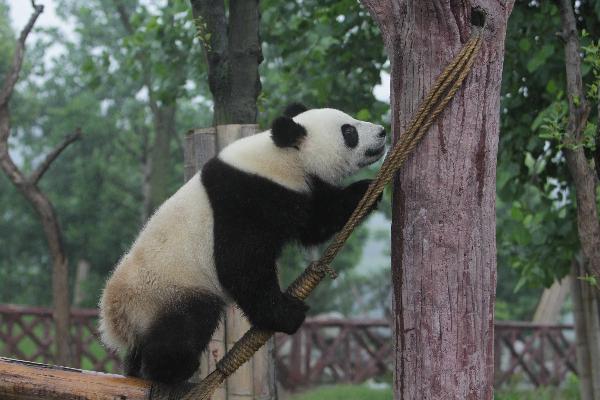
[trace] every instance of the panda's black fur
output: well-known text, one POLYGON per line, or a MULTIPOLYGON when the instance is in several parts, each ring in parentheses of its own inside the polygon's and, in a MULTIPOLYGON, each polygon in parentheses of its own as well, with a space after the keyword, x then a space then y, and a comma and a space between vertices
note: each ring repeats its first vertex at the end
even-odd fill
MULTIPOLYGON (((213 248, 214 264, 220 285, 237 304, 253 325, 259 328, 291 334, 297 331, 304 320, 308 308, 305 303, 282 292, 278 280, 276 261, 286 243, 296 241, 306 246, 317 245, 331 238, 343 226, 367 189, 370 180, 358 181, 346 187, 337 187, 312 174, 306 177, 310 191, 304 192, 292 190, 262 176, 246 173, 216 157, 208 162, 196 179, 200 179, 210 202, 213 218, 213 248)), ((189 378, 198 367, 199 354, 205 349, 224 312, 225 302, 219 296, 193 291, 182 293, 158 314, 146 331, 136 337, 126 356, 126 374, 166 383, 176 383, 189 378)), ((294 105, 274 122, 271 132, 274 143, 279 147, 295 148, 306 134, 305 129, 291 118, 303 111, 302 106, 294 105)))

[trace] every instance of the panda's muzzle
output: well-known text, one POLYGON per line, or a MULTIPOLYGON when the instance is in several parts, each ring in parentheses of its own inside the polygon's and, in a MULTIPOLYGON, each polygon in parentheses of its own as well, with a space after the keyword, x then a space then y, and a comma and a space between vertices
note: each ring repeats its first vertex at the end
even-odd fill
POLYGON ((373 149, 367 149, 365 152, 365 158, 366 159, 361 162, 359 162, 359 167, 361 168, 371 164, 375 162, 380 159, 380 158, 383 154, 385 150, 385 145, 382 145, 381 147, 373 149))
POLYGON ((375 149, 367 149, 365 152, 365 156, 369 158, 379 156, 384 152, 385 146, 386 145, 384 145, 380 147, 375 149))

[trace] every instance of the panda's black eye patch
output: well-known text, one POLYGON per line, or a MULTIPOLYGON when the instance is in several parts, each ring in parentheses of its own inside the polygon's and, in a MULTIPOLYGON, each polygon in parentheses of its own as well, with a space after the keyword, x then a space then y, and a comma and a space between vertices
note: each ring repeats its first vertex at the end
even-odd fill
POLYGON ((344 124, 341 128, 342 134, 343 135, 345 144, 350 148, 355 148, 358 144, 358 133, 356 127, 353 126, 348 124, 344 124))

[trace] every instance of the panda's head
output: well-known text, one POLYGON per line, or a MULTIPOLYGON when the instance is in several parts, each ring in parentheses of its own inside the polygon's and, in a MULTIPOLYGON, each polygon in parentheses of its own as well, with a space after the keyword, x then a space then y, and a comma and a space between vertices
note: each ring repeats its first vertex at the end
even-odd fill
POLYGON ((328 108, 308 110, 301 105, 295 104, 287 108, 283 116, 277 118, 273 123, 271 131, 271 136, 276 146, 289 149, 297 152, 306 174, 314 176, 336 185, 343 179, 353 174, 362 168, 377 161, 385 153, 386 131, 382 126, 355 119, 343 112, 335 109, 328 108))

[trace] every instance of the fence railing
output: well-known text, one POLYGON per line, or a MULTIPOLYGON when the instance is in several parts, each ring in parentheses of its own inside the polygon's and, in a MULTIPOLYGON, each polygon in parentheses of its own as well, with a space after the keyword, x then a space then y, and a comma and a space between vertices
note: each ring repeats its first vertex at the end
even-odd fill
POLYGON ((558 385, 564 380, 568 372, 577 373, 575 341, 575 334, 573 325, 557 324, 540 324, 525 322, 505 321, 495 323, 495 380, 496 386, 502 385, 512 379, 528 380, 534 386, 558 385))
POLYGON ((288 389, 326 383, 359 383, 373 377, 391 373, 393 368, 391 331, 387 320, 331 320, 309 319, 294 336, 278 335, 276 339, 276 364, 279 382, 288 389))
MULTIPOLYGON (((44 363, 53 363, 55 350, 53 341, 54 329, 51 309, 38 307, 29 307, 14 305, 0 305, 0 356, 3 356, 44 363)), ((97 330, 98 311, 94 309, 74 309, 71 313, 71 350, 74 356, 75 363, 73 367, 104 372, 121 372, 121 361, 118 355, 107 350, 100 342, 97 330)))
MULTIPOLYGON (((373 377, 380 377, 393 372, 393 341, 391 330, 386 320, 330 319, 313 318, 308 320, 294 336, 276 335, 276 363, 279 382, 286 388, 293 389, 327 383, 359 383, 373 377)), ((560 384, 569 371, 576 373, 574 330, 572 325, 552 325, 505 321, 495 323, 495 381, 497 388, 515 378, 535 386, 560 384)), ((54 333, 51 309, 0 304, 0 356, 52 364, 54 351, 53 339, 54 333)), ((108 351, 101 345, 96 328, 98 313, 96 309, 74 309, 72 313, 71 343, 76 362, 75 367, 104 372, 121 372, 121 361, 118 355, 108 351)))

